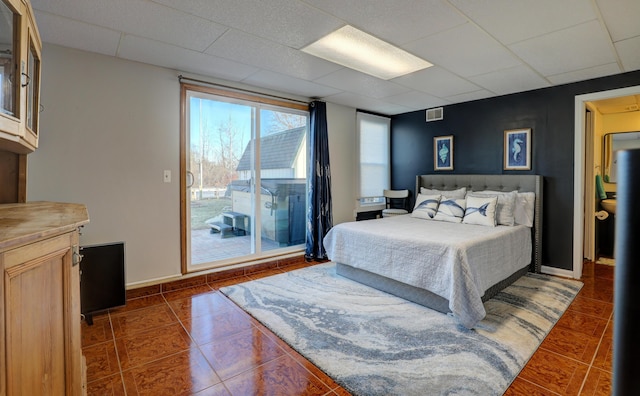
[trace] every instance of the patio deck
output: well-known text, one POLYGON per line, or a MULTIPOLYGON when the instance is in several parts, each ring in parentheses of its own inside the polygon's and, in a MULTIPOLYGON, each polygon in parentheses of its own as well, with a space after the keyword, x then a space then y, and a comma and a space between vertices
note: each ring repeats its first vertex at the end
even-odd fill
MULTIPOLYGON (((225 238, 221 238, 220 233, 211 234, 209 229, 191 230, 191 262, 194 265, 236 257, 251 253, 251 235, 241 236, 236 236, 225 238)), ((262 238, 262 251, 266 251, 276 249, 280 247, 279 243, 268 239, 262 238)))

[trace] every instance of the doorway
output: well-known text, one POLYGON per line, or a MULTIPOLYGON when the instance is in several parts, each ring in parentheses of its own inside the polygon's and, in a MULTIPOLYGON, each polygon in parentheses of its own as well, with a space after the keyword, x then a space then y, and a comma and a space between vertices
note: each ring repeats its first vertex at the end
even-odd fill
POLYGON ((274 101, 254 100, 246 95, 240 95, 211 88, 182 84, 183 125, 181 135, 181 220, 183 273, 227 266, 285 254, 301 250, 306 239, 306 211, 308 111, 300 105, 292 107, 274 101))
MULTIPOLYGON (((602 100, 640 94, 640 86, 597 92, 576 96, 574 114, 575 118, 574 143, 574 217, 573 231, 574 233, 573 240, 573 277, 579 279, 582 275, 584 252, 584 229, 585 219, 592 219, 588 221, 595 221, 595 217, 590 215, 592 210, 588 211, 589 216, 585 218, 585 194, 591 194, 593 187, 588 186, 585 182, 586 172, 585 158, 587 158, 586 143, 586 126, 585 115, 587 108, 587 103, 602 100)), ((592 154, 587 157, 594 159, 592 154)))

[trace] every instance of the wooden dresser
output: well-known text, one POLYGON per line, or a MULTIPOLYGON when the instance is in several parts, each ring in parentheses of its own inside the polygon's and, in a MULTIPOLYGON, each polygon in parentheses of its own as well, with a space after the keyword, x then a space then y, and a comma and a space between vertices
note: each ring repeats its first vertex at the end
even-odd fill
POLYGON ((81 348, 80 319, 79 228, 90 220, 85 205, 47 202, 0 204, 0 265, 3 275, 0 290, 0 395, 81 395, 85 392, 86 384, 81 348))

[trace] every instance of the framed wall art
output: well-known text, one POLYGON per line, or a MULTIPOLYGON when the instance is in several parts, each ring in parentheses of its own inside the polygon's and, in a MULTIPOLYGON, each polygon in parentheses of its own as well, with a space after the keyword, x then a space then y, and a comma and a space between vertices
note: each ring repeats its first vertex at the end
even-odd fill
POLYGON ((525 128, 523 129, 504 130, 504 170, 531 170, 531 128, 525 128))
POLYGON ((434 171, 447 170, 453 170, 454 168, 453 135, 445 136, 434 137, 434 171))

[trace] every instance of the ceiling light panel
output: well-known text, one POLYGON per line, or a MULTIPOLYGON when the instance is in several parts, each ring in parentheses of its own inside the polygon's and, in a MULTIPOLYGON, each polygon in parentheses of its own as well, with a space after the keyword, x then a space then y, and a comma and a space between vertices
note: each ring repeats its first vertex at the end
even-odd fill
POLYGON ((302 49, 304 52, 341 65, 382 79, 387 80, 433 66, 432 64, 377 38, 348 25, 339 29, 302 49))

